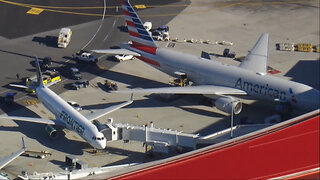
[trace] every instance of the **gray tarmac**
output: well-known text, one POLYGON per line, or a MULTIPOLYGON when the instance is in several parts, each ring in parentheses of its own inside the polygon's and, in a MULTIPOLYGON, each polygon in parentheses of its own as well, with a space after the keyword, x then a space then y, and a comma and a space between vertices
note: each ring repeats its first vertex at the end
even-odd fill
MULTIPOLYGON (((319 53, 283 52, 276 50, 275 43, 286 42, 319 44, 319 1, 305 1, 301 2, 289 1, 223 1, 195 0, 175 18, 152 16, 151 21, 156 25, 164 23, 163 18, 167 18, 170 31, 171 38, 178 38, 179 42, 175 43, 173 49, 200 56, 204 52, 209 53, 210 58, 236 66, 239 62, 226 58, 219 57, 224 48, 229 48, 239 56, 244 56, 254 45, 261 33, 266 32, 270 34, 269 65, 282 72, 274 75, 281 77, 291 79, 319 89, 319 53), (200 40, 221 41, 232 41, 234 45, 228 46, 194 43, 186 43, 181 41, 192 38, 200 40)), ((51 140, 46 136, 43 125, 6 120, 1 120, 0 125, 0 157, 7 155, 21 147, 21 136, 25 137, 27 149, 40 151, 47 150, 51 152, 52 156, 45 159, 38 159, 20 156, 2 170, 13 177, 24 171, 30 173, 34 172, 63 171, 65 167, 64 162, 65 154, 71 154, 88 163, 89 167, 102 166, 136 162, 141 163, 171 156, 177 154, 161 155, 151 158, 145 155, 144 148, 140 142, 115 142, 109 143, 105 151, 94 154, 90 146, 75 133, 64 130, 65 135, 56 140, 51 140)), ((203 135, 207 135, 228 128, 230 124, 230 116, 211 107, 203 105, 203 96, 185 96, 169 101, 164 101, 155 95, 146 96, 140 95, 135 95, 133 104, 99 119, 103 124, 109 117, 113 117, 116 123, 127 123, 135 125, 144 125, 153 121, 155 127, 165 128, 203 135)), ((61 84, 51 88, 66 100, 72 100, 78 102, 84 109, 83 114, 89 113, 91 109, 99 109, 128 100, 130 95, 126 95, 106 92, 102 84, 105 79, 115 81, 121 89, 142 87, 143 88, 167 86, 170 77, 137 60, 128 61, 120 63, 109 57, 102 56, 97 67, 89 67, 85 64, 79 64, 83 72, 90 81, 90 87, 78 91, 66 90, 67 84, 72 80, 66 80, 61 84)), ((66 49, 60 49, 32 42, 34 36, 42 37, 57 34, 58 29, 11 40, 4 39, 0 44, 0 54, 7 59, 14 59, 24 65, 23 69, 30 69, 30 71, 23 71, 22 76, 28 76, 33 74, 30 62, 34 53, 39 53, 39 57, 50 55, 56 61, 55 65, 70 63, 74 65, 73 61, 64 58, 85 45, 97 30, 101 21, 97 20, 70 27, 75 31, 70 47, 66 49)), ((268 103, 245 100, 242 113, 234 117, 236 125, 243 119, 256 124, 261 124, 265 118, 274 114, 274 107, 268 103)), ((3 107, 2 111, 12 115, 39 116, 45 118, 54 117, 42 105, 36 102, 34 97, 21 95, 21 100, 13 107, 3 107), (26 106, 26 103, 35 104, 26 106)), ((117 46, 119 42, 128 40, 126 35, 113 25, 121 27, 124 19, 118 18, 108 20, 102 27, 106 33, 97 34, 98 37, 87 48, 100 48, 105 45, 103 41, 110 30, 110 35, 106 39, 108 46, 117 46)), ((15 73, 11 69, 17 70, 14 64, 1 63, 1 67, 6 66, 7 71, 0 74, 3 79, 3 85, 15 80, 15 73)), ((154 12, 157 8, 143 10, 138 14, 148 14, 154 12)), ((167 46, 169 42, 158 42, 159 46, 167 46)), ((295 111, 292 116, 296 116, 304 112, 295 111)), ((1 92, 7 91, 7 86, 2 86, 1 92)), ((143 20, 149 19, 147 15, 143 20)), ((165 10, 160 8, 159 12, 165 10)))

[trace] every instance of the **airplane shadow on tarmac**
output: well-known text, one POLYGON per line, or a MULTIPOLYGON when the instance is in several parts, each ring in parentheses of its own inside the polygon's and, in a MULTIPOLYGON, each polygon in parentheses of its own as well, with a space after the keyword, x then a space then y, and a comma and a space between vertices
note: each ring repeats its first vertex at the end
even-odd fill
POLYGON ((305 84, 310 86, 319 90, 320 89, 319 71, 320 63, 320 59, 316 60, 301 60, 286 73, 285 76, 291 77, 293 81, 305 84))
POLYGON ((164 83, 149 79, 137 76, 114 71, 108 70, 109 71, 105 71, 101 76, 103 78, 109 79, 115 81, 121 82, 122 83, 129 84, 128 88, 130 89, 134 88, 138 88, 138 87, 142 88, 146 88, 165 87, 170 85, 164 83))
POLYGON ((113 162, 107 165, 108 166, 120 165, 132 163, 145 163, 149 162, 166 158, 176 155, 180 154, 176 152, 171 152, 168 154, 163 153, 163 154, 160 153, 153 156, 151 156, 145 153, 139 152, 129 151, 127 150, 110 147, 106 146, 108 147, 104 150, 107 151, 109 153, 114 154, 125 155, 128 157, 121 160, 113 162))
MULTIPOLYGON (((29 138, 37 141, 44 146, 62 152, 70 154, 79 155, 83 155, 83 149, 92 147, 88 143, 74 140, 67 139, 64 132, 63 132, 61 127, 54 127, 58 130, 59 135, 57 139, 50 139, 47 134, 45 130, 46 125, 44 124, 33 123, 14 120, 14 122, 19 126, 6 126, 0 125, 0 131, 16 131, 20 132, 29 138)), ((18 116, 35 117, 39 117, 37 114, 25 107, 15 103, 10 105, 10 109, 15 108, 20 110, 13 113, 5 111, 9 109, 3 108, 4 112, 5 112, 10 116, 18 116)), ((9 119, 1 119, 1 121, 12 121, 9 119)), ((29 148, 32 149, 32 147, 29 148)))

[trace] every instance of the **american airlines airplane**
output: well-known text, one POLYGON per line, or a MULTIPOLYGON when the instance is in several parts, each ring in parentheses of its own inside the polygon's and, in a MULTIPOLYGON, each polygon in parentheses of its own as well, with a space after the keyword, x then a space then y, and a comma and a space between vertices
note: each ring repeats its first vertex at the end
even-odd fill
POLYGON ((120 45, 121 49, 92 50, 98 53, 115 54, 130 54, 135 56, 139 59, 167 74, 174 76, 180 75, 187 76, 188 79, 193 82, 192 86, 178 87, 171 87, 144 89, 121 90, 117 92, 126 93, 139 93, 188 94, 201 94, 215 100, 215 107, 220 110, 228 113, 232 112, 236 114, 240 113, 242 109, 242 103, 238 98, 258 99, 273 102, 277 102, 281 109, 287 109, 293 107, 305 110, 313 110, 319 108, 319 91, 309 86, 299 83, 272 76, 267 74, 268 46, 269 34, 262 34, 258 41, 239 66, 233 66, 215 61, 210 61, 191 55, 174 51, 170 49, 157 47, 149 33, 148 33, 128 0, 121 0, 124 15, 130 37, 132 42, 120 45))
POLYGON ((61 126, 66 128, 75 132, 92 146, 98 149, 104 149, 106 146, 106 140, 103 135, 91 121, 92 121, 114 111, 130 104, 133 102, 132 95, 130 100, 126 102, 103 109, 96 111, 85 116, 80 113, 76 110, 59 96, 43 84, 41 71, 39 65, 38 59, 39 58, 35 57, 36 70, 37 70, 36 94, 40 102, 50 111, 54 114, 56 119, 54 120, 39 118, 26 117, 10 116, 0 116, 1 119, 9 119, 25 121, 37 123, 47 124, 46 130, 49 136, 53 138, 57 137, 58 134, 56 129, 52 127, 52 125, 61 126))

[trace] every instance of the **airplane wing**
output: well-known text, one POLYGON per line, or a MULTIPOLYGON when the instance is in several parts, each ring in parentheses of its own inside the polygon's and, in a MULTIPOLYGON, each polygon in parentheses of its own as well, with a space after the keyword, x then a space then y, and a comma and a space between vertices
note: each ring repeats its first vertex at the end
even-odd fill
POLYGON ((23 153, 25 152, 26 148, 24 143, 24 139, 22 137, 22 148, 16 152, 15 152, 10 155, 5 157, 0 160, 0 169, 2 169, 4 167, 19 156, 23 153))
POLYGON ((37 123, 43 124, 54 125, 63 125, 61 124, 60 124, 55 121, 49 119, 37 118, 29 117, 13 116, 0 116, 0 119, 9 119, 23 121, 37 123))
POLYGON ((103 49, 101 50, 92 50, 93 52, 106 54, 117 55, 121 54, 130 55, 137 56, 141 56, 140 54, 133 51, 131 51, 127 49, 103 49))
POLYGON ((97 119, 103 116, 119 109, 126 106, 131 104, 133 102, 133 98, 132 98, 133 96, 131 95, 131 99, 129 101, 123 102, 123 103, 112 106, 109 107, 104 109, 98 110, 92 113, 85 115, 85 117, 90 121, 95 120, 93 119, 97 119))
POLYGON ((165 87, 159 88, 139 89, 133 89, 127 90, 113 91, 111 92, 118 93, 137 93, 150 94, 154 93, 159 94, 202 94, 223 95, 246 95, 248 94, 244 91, 239 89, 227 87, 210 85, 199 85, 201 86, 196 86, 176 87, 165 87))
POLYGON ((246 57, 241 63, 239 66, 239 67, 256 72, 264 74, 268 73, 267 72, 267 67, 268 53, 269 35, 265 33, 261 35, 259 39, 255 45, 251 50, 246 57))

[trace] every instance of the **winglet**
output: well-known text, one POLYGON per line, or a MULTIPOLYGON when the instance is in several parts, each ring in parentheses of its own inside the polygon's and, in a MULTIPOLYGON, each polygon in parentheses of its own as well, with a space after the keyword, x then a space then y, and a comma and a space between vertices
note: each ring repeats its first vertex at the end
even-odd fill
POLYGON ((265 33, 263 33, 260 37, 256 44, 254 46, 243 61, 241 63, 239 66, 239 67, 256 72, 263 74, 266 74, 267 70, 268 51, 269 39, 269 34, 265 33))
POLYGON ((44 87, 42 76, 42 75, 39 63, 38 58, 39 57, 35 56, 35 62, 37 77, 37 85, 43 87, 44 87))
POLYGON ((134 101, 133 94, 132 92, 131 94, 130 101, 134 102, 132 101, 134 101))
POLYGON ((22 149, 26 149, 25 142, 24 143, 24 138, 22 136, 22 149))

